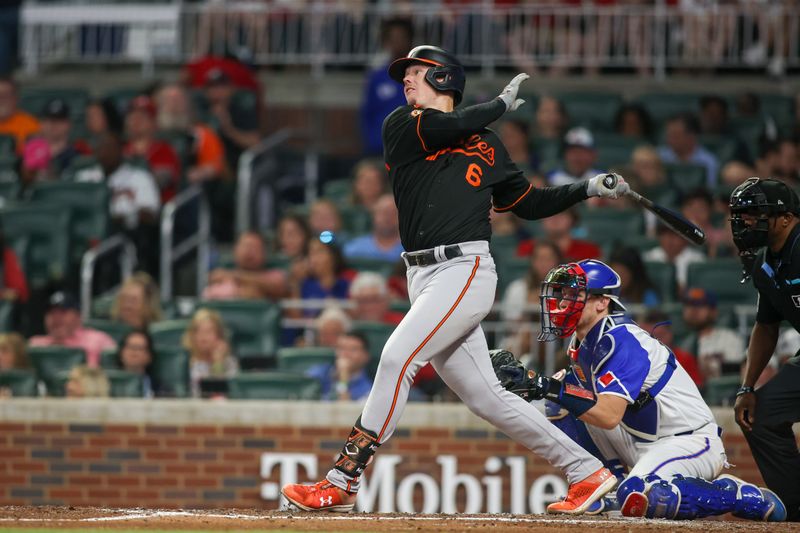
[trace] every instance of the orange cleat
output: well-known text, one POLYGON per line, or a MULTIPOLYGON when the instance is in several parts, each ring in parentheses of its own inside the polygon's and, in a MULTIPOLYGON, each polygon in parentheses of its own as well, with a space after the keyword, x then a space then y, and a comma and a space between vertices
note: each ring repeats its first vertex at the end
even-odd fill
POLYGON ((617 482, 616 478, 607 468, 602 468, 580 482, 570 485, 567 496, 563 501, 550 504, 547 508, 547 512, 553 514, 582 514, 595 502, 600 499, 614 488, 617 482))
POLYGON ((354 507, 356 499, 356 493, 349 493, 335 486, 325 479, 313 485, 287 484, 282 488, 281 493, 295 506, 305 511, 351 512, 354 507))

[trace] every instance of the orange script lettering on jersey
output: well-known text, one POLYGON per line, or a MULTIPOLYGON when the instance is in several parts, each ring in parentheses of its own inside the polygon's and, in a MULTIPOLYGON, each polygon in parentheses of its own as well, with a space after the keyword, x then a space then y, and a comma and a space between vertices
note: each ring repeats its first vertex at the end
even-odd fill
POLYGON ((479 135, 475 134, 470 137, 457 146, 442 149, 427 157, 426 160, 433 161, 443 155, 450 153, 459 153, 471 157, 478 157, 491 166, 494 166, 494 161, 495 149, 489 145, 486 141, 482 140, 479 135))

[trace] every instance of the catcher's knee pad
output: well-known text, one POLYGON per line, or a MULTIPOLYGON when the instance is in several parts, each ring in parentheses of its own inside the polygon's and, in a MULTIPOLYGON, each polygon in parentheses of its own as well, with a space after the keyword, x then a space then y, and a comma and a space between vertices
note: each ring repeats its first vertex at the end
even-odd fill
POLYGON ((380 445, 376 434, 362 427, 359 418, 352 430, 335 464, 334 468, 351 477, 356 478, 362 475, 367 466, 380 445))
POLYGON ((660 518, 673 519, 677 517, 681 502, 681 494, 677 488, 669 482, 665 480, 659 480, 647 486, 647 509, 645 515, 648 518, 660 518))

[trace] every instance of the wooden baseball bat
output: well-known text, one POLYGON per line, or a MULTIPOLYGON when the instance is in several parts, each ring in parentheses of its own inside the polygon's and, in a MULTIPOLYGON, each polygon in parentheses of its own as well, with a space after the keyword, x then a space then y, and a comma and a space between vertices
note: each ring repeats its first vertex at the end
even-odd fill
MULTIPOLYGON (((633 190, 629 190, 626 195, 632 198, 643 207, 657 216, 663 223, 685 239, 693 244, 700 246, 704 244, 706 239, 705 233, 697 226, 678 213, 651 201, 633 190)), ((608 188, 612 188, 616 186, 617 178, 614 174, 608 174, 604 179, 604 185, 608 188)))

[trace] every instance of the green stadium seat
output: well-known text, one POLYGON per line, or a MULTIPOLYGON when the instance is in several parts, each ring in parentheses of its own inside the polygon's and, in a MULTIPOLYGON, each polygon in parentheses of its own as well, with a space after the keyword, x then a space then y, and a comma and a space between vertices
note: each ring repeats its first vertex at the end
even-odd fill
POLYGON ((110 195, 108 187, 105 183, 79 183, 57 182, 44 182, 35 184, 31 191, 31 200, 34 202, 67 207, 71 210, 71 218, 70 235, 74 262, 79 262, 82 255, 92 244, 100 242, 107 236, 109 229, 109 201, 110 195))
POLYGON ((19 183, 19 177, 17 173, 17 156, 14 154, 0 154, 0 182, 8 182, 19 183))
POLYGON ((655 123, 661 124, 671 117, 679 113, 686 112, 698 113, 699 109, 699 105, 700 95, 696 94, 680 93, 648 93, 639 97, 636 101, 642 105, 652 118, 655 123))
POLYGON ((110 396, 116 398, 139 398, 143 397, 143 380, 141 375, 123 370, 113 370, 109 369, 105 371, 110 383, 110 396))
POLYGON ((234 351, 237 356, 260 355, 271 355, 277 352, 280 330, 281 310, 279 306, 270 302, 250 300, 227 300, 225 301, 208 301, 200 302, 199 307, 216 310, 222 317, 223 321, 233 334, 233 341, 234 351))
POLYGON ((750 282, 746 283, 740 283, 742 271, 742 267, 738 259, 714 259, 690 264, 688 269, 687 282, 687 287, 701 287, 715 294, 721 304, 731 304, 756 305, 757 293, 750 282))
MULTIPOLYGON (((346 264, 351 268, 359 272, 376 272, 387 278, 392 274, 395 268, 395 263, 375 259, 367 258, 352 257, 346 259, 346 264)), ((401 261, 400 256, 397 261, 401 261)))
POLYGON ((71 119, 74 124, 83 125, 85 117, 85 111, 90 99, 88 90, 84 88, 41 88, 39 89, 23 89, 20 99, 20 107, 35 116, 39 116, 47 102, 54 98, 61 98, 69 105, 71 119))
POLYGON ((675 301, 676 294, 676 277, 674 265, 666 262, 652 261, 644 261, 646 271, 650 279, 658 290, 662 302, 671 302, 675 301))
POLYGON ((229 399, 288 400, 318 400, 320 396, 320 387, 319 383, 302 375, 277 372, 256 372, 252 373, 242 374, 229 379, 229 399))
POLYGON ((183 336, 188 326, 190 321, 186 319, 175 319, 171 320, 165 320, 151 323, 148 328, 150 334, 154 345, 157 348, 181 349, 183 336))
POLYGON ((333 364, 335 360, 335 351, 333 348, 321 347, 292 347, 279 349, 277 353, 277 366, 280 371, 300 373, 303 373, 313 366, 323 364, 333 364))
POLYGON ((0 208, 0 219, 6 238, 11 242, 23 237, 28 239, 27 253, 25 258, 20 258, 25 262, 28 281, 31 286, 40 288, 52 279, 60 279, 68 275, 70 243, 68 227, 70 227, 70 210, 63 206, 36 205, 38 206, 17 206, 0 208))
POLYGON ((497 263, 497 269, 498 281, 496 290, 498 298, 502 298, 509 284, 516 280, 525 276, 530 268, 530 258, 526 257, 512 257, 506 257, 503 261, 497 263))
POLYGON ((367 321, 354 321, 352 327, 353 331, 359 332, 366 336, 369 344, 369 349, 371 360, 376 363, 379 360, 384 347, 389 338, 396 328, 396 325, 381 322, 367 321))
POLYGON ((337 179, 337 180, 325 182, 323 186, 323 197, 333 201, 340 205, 349 200, 351 194, 353 181, 349 179, 337 179))
POLYGON ((63 375, 75 367, 86 363, 86 355, 84 349, 58 346, 50 346, 46 347, 28 347, 28 353, 29 357, 39 377, 45 384, 49 396, 64 396, 64 382, 63 375))
POLYGON ((20 189, 19 183, 16 181, 0 181, 0 197, 3 201, 8 202, 14 201, 18 198, 20 189))
POLYGON ((158 392, 160 396, 183 398, 190 396, 189 381, 189 354, 183 348, 166 348, 157 346, 155 359, 153 363, 153 373, 159 388, 158 392))
POLYGON ((101 173, 102 171, 97 160, 94 156, 86 155, 75 157, 66 168, 61 172, 61 182, 75 182, 81 173, 90 169, 94 172, 101 173))
POLYGON ((0 389, 9 389, 11 393, 12 397, 38 397, 38 381, 35 372, 28 370, 15 369, 0 372, 0 389))
POLYGON ((590 92, 568 92, 559 94, 558 98, 564 106, 572 124, 586 126, 592 129, 611 131, 613 127, 614 119, 622 103, 622 97, 616 93, 590 92))
POLYGON ((0 154, 7 155, 16 155, 16 138, 12 135, 4 134, 0 134, 0 154))
POLYGON ((581 215, 581 226, 587 230, 589 240, 601 246, 624 240, 629 237, 642 235, 644 225, 641 210, 631 209, 598 208, 584 210, 581 215))
POLYGON ((703 395, 708 405, 713 406, 729 406, 733 405, 736 393, 741 384, 741 376, 737 375, 732 375, 728 376, 722 376, 715 378, 711 378, 706 381, 703 395))
POLYGON ((338 207, 342 220, 343 230, 352 237, 365 234, 371 231, 372 222, 370 213, 366 208, 359 206, 339 205, 338 207))
POLYGON ((705 188, 708 184, 706 168, 702 166, 693 164, 672 163, 668 163, 664 165, 668 179, 673 186, 680 194, 684 194, 700 188, 705 188))
POLYGON ((143 88, 127 87, 107 91, 104 97, 108 99, 113 103, 120 114, 124 116, 132 99, 145 92, 143 88))
POLYGON ((765 93, 760 95, 761 107, 764 113, 774 118, 779 125, 792 124, 795 114, 795 103, 793 97, 779 94, 773 94, 765 93))
POLYGON ((85 327, 99 330, 104 332, 114 339, 115 342, 119 344, 125 335, 134 329, 130 326, 124 323, 110 320, 94 319, 90 319, 83 322, 85 327))
POLYGON ((536 138, 531 143, 531 147, 534 152, 539 158, 540 172, 545 173, 551 171, 560 166, 562 146, 562 141, 559 139, 550 139, 536 138))
POLYGON ((735 159, 738 146, 737 139, 729 136, 713 135, 701 135, 698 139, 701 145, 714 154, 722 166, 735 159))
POLYGON ((100 352, 100 367, 105 370, 120 370, 120 367, 118 359, 118 349, 107 349, 100 352))

